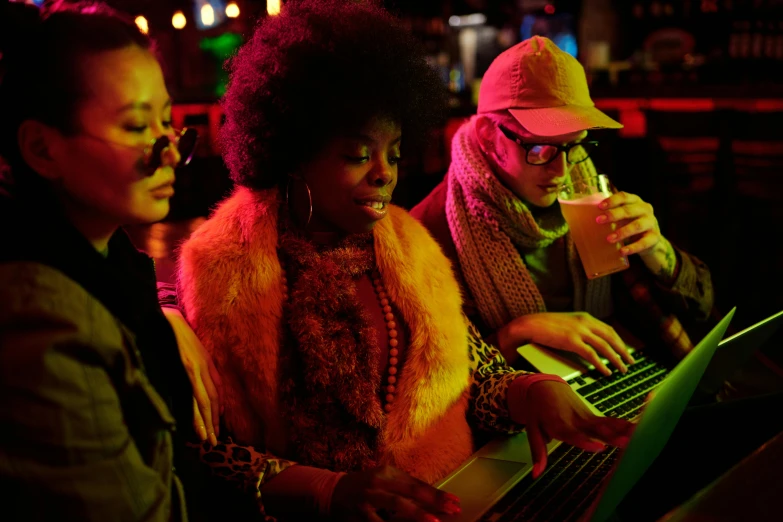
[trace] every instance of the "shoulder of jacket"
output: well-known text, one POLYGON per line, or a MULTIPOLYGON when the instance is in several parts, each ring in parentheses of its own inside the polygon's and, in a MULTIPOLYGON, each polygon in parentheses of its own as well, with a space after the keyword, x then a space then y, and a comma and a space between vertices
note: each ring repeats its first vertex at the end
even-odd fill
POLYGON ((31 262, 0 263, 0 323, 15 323, 27 320, 34 320, 43 325, 47 322, 60 324, 71 328, 76 335, 84 335, 95 342, 108 342, 113 345, 120 343, 123 335, 121 324, 101 302, 87 291, 78 283, 57 269, 43 264, 31 262))

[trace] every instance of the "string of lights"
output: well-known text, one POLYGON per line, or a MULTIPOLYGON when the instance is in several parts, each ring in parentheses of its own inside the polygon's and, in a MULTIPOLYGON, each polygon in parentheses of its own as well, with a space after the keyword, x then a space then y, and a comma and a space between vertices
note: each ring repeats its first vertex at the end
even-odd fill
MULTIPOLYGON (((241 13, 239 6, 236 2, 232 1, 224 4, 223 0, 195 0, 192 18, 197 27, 202 29, 215 27, 227 18, 232 19, 238 18, 241 13)), ((177 10, 172 14, 171 23, 174 28, 178 30, 184 29, 188 23, 188 16, 181 10, 177 10)), ((279 15, 281 8, 281 0, 267 0, 267 13, 272 16, 279 15)), ((135 19, 136 24, 143 33, 148 34, 150 29, 148 19, 142 15, 138 15, 135 19)))

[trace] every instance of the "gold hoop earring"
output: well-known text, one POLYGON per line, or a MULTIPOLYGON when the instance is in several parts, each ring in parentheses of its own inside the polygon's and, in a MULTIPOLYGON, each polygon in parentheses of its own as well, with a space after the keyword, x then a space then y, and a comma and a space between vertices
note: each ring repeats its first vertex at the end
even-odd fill
POLYGON ((309 206, 309 212, 307 221, 304 227, 306 230, 311 222, 313 211, 313 205, 311 193, 309 186, 303 178, 296 176, 289 176, 288 181, 286 185, 286 204, 288 207, 290 214, 291 208, 289 197, 289 192, 292 179, 302 181, 305 185, 308 194, 309 206))

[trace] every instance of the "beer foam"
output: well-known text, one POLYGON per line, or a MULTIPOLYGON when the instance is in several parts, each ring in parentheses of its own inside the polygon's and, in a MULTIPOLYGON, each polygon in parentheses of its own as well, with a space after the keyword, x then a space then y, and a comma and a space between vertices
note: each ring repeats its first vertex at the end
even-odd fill
POLYGON ((609 194, 596 193, 578 199, 572 200, 565 200, 558 198, 559 204, 578 205, 589 205, 596 206, 602 201, 609 197, 609 194))

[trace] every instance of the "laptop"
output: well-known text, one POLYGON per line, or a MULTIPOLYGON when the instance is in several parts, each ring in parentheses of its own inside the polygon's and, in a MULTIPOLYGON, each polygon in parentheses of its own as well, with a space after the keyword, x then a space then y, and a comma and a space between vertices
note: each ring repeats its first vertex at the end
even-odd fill
MULTIPOLYGON (((461 498, 462 512, 458 515, 441 518, 450 522, 573 521, 603 522, 608 519, 622 500, 662 450, 687 404, 735 313, 733 308, 668 375, 659 376, 654 369, 621 393, 633 390, 642 382, 660 377, 655 396, 644 405, 646 394, 638 404, 626 409, 629 398, 606 410, 616 416, 631 419, 644 411, 625 450, 611 448, 599 453, 586 452, 557 440, 548 444, 548 467, 537 480, 532 479, 532 458, 525 432, 494 440, 475 453, 453 472, 435 486, 461 498)), ((590 393, 581 395, 594 411, 602 411, 597 407, 606 399, 590 401, 590 393)), ((647 361, 641 357, 637 363, 647 361)), ((642 373, 651 371, 649 366, 642 373)))
POLYGON ((765 344, 777 331, 783 324, 783 311, 780 311, 745 329, 721 341, 701 380, 695 393, 698 398, 714 397, 720 390, 724 383, 728 379, 747 362, 758 349, 762 348, 765 344))
MULTIPOLYGON (((532 343, 519 347, 517 352, 539 372, 557 375, 566 380, 577 393, 587 398, 596 411, 613 417, 629 412, 638 413, 647 394, 658 385, 669 372, 670 367, 646 356, 632 345, 626 345, 626 349, 634 356, 636 362, 628 367, 628 371, 625 375, 616 371, 610 376, 605 376, 595 369, 593 365, 573 353, 556 350, 532 343), (622 395, 617 394, 630 388, 634 389, 622 395)), ((720 342, 715 354, 700 381, 692 402, 702 402, 714 398, 724 383, 736 370, 744 365, 756 350, 760 348, 783 324, 783 310, 768 317, 720 342)), ((623 339, 633 338, 618 326, 617 331, 623 339)), ((611 368, 609 361, 601 357, 602 362, 611 368)))

